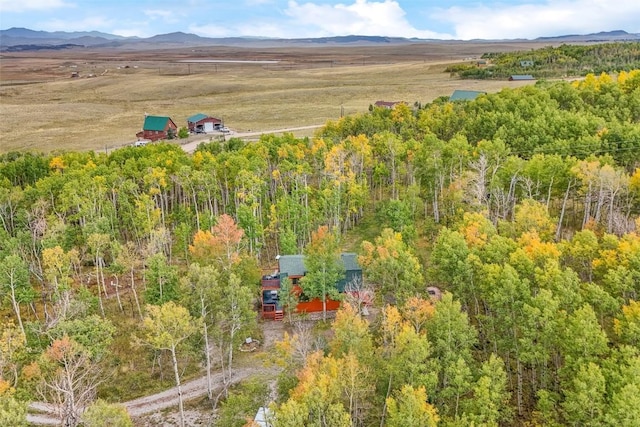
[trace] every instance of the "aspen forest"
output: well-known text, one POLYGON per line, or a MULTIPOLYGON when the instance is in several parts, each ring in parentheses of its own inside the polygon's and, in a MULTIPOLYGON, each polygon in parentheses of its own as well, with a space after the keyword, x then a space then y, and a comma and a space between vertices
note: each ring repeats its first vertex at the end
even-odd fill
POLYGON ((191 154, 177 144, 164 142, 100 152, 5 153, 0 156, 0 415, 5 425, 26 426, 27 405, 35 401, 55 404, 67 426, 98 426, 109 415, 123 425, 134 425, 119 403, 180 385, 187 379, 208 375, 208 398, 218 410, 215 426, 250 426, 257 407, 269 406, 272 427, 331 426, 599 426, 632 427, 640 425, 640 69, 590 75, 575 81, 546 81, 454 103, 443 97, 426 104, 399 104, 328 122, 311 137, 264 135, 253 143, 234 138, 202 144, 191 154), (258 362, 280 370, 272 391, 251 381, 233 385, 234 370, 249 356, 238 354, 238 346, 247 336, 260 337, 263 320, 259 318, 260 276, 273 267, 277 254, 324 254, 327 250, 357 252, 366 287, 376 295, 367 315, 356 302, 345 299, 333 317, 307 329, 286 318, 286 335, 258 362), (441 289, 442 299, 430 299, 427 286, 441 289), (223 391, 211 379, 212 372, 221 372, 223 391))
POLYGON ((570 76, 584 76, 588 74, 599 74, 613 70, 623 71, 627 72, 640 67, 640 42, 631 42, 621 43, 611 42, 579 45, 573 44, 562 44, 558 46, 548 46, 543 48, 510 52, 496 52, 486 53, 481 56, 490 66, 483 67, 467 64, 458 64, 450 66, 446 69, 464 79, 504 79, 514 74, 530 74, 537 78, 560 78, 570 76))

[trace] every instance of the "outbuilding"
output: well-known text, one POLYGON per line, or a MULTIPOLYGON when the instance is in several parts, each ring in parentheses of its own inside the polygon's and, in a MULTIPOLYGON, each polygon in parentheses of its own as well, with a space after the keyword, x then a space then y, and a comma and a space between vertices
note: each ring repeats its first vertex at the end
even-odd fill
POLYGON ((214 117, 211 117, 201 113, 199 113, 192 116, 187 119, 187 126, 190 132, 195 133, 205 133, 212 132, 222 126, 222 120, 214 117))
POLYGON ((509 81, 526 81, 535 80, 535 78, 531 75, 512 75, 509 77, 509 81))

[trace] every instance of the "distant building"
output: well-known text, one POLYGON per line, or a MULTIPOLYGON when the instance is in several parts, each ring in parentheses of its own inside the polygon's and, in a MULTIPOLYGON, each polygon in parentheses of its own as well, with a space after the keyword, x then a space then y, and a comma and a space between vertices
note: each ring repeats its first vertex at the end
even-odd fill
POLYGON ((464 90, 454 90, 454 91, 448 100, 453 101, 464 101, 475 100, 478 96, 482 95, 486 95, 486 92, 482 91, 464 90))
POLYGON ((374 106, 376 107, 388 109, 394 109, 396 105, 401 104, 405 104, 405 102, 403 101, 380 101, 382 100, 374 102, 374 106))
POLYGON ((187 126, 190 132, 205 133, 212 132, 218 128, 222 127, 222 120, 217 118, 211 117, 201 113, 192 116, 187 119, 187 126))
POLYGON ((511 75, 508 80, 511 81, 524 81, 535 80, 535 78, 531 75, 511 75))
POLYGON ((171 132, 175 136, 177 133, 177 126, 170 117, 145 115, 145 118, 142 131, 138 132, 136 135, 139 140, 145 140, 156 141, 164 139, 169 139, 171 132))

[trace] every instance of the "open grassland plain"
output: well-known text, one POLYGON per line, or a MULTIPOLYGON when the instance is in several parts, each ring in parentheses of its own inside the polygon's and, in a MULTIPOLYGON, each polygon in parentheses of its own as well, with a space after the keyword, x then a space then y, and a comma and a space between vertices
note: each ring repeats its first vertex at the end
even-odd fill
POLYGON ((495 43, 434 42, 403 45, 269 48, 206 47, 139 50, 89 49, 78 48, 64 51, 44 51, 3 54, 0 58, 0 153, 18 150, 49 152, 60 150, 103 150, 131 144, 141 129, 145 114, 168 116, 180 127, 186 126, 187 118, 199 112, 219 118, 236 132, 267 132, 271 130, 323 124, 340 116, 364 112, 377 100, 427 103, 440 96, 448 96, 456 89, 482 90, 489 92, 531 83, 523 82, 460 80, 444 72, 448 64, 460 62, 472 62, 486 52, 532 49, 543 45, 531 42, 495 43))

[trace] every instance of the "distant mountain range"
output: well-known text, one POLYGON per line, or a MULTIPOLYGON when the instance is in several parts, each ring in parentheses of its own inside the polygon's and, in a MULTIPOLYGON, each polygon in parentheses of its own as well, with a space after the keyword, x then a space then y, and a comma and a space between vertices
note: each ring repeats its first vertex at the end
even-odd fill
MULTIPOLYGON (((71 32, 59 31, 53 32, 39 31, 23 28, 12 28, 5 30, 0 30, 0 51, 16 51, 54 49, 64 49, 76 47, 120 47, 141 48, 183 46, 252 46, 321 45, 363 45, 415 43, 444 40, 352 35, 348 36, 313 38, 287 39, 240 37, 214 38, 201 37, 194 34, 179 32, 157 35, 148 38, 126 37, 96 31, 82 32, 71 32)), ((530 41, 559 42, 593 42, 616 41, 640 41, 640 34, 629 33, 621 30, 582 35, 566 35, 551 37, 541 37, 530 41)))

